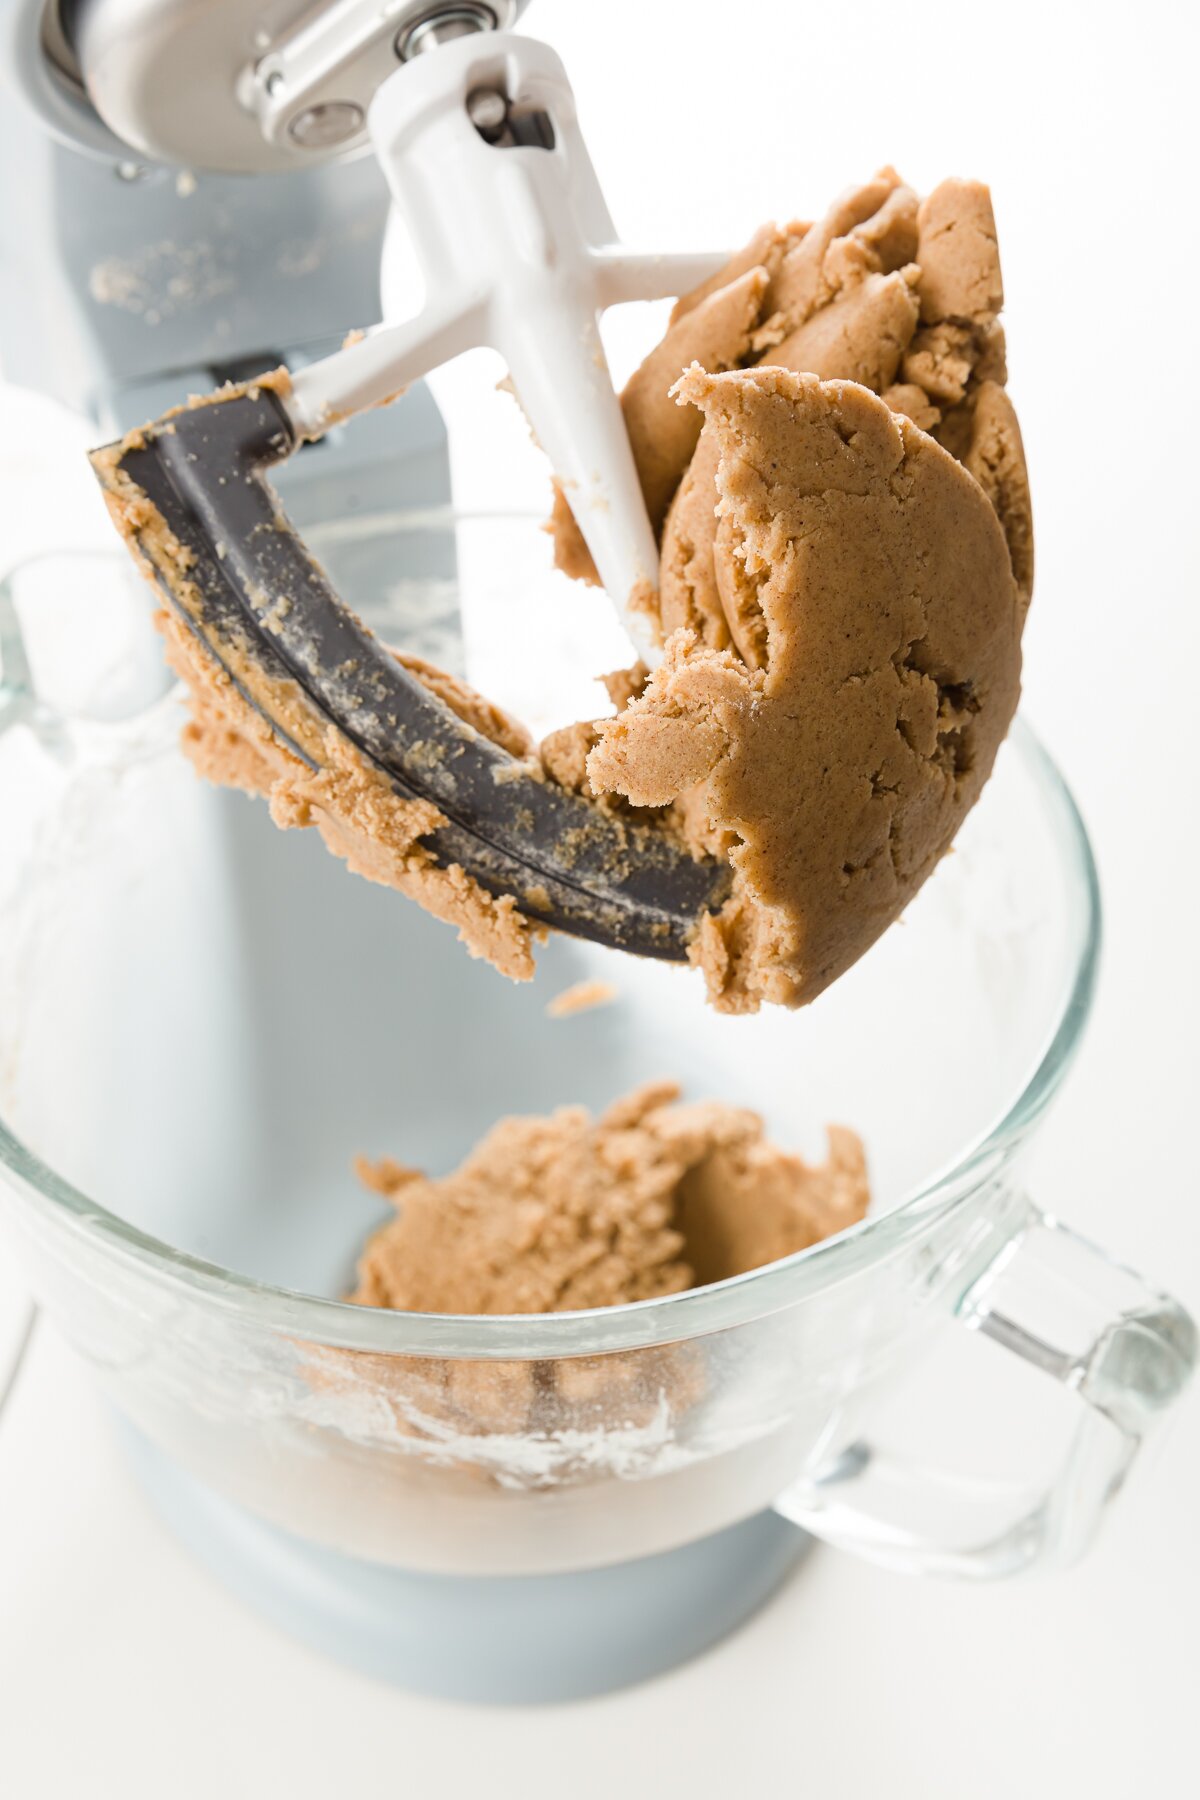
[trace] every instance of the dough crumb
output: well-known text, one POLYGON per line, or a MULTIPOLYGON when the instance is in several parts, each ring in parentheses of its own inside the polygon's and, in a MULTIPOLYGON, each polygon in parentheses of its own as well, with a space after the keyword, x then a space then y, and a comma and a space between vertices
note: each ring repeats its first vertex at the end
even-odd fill
POLYGON ((581 981, 567 988, 552 998, 545 1007, 546 1016, 552 1019, 561 1019, 613 1003, 618 997, 618 990, 614 984, 603 980, 593 979, 581 981))
POLYGON ((372 1236, 360 1261, 355 1303, 423 1312, 509 1314, 577 1310, 657 1298, 739 1274, 802 1250, 862 1219, 870 1194, 862 1144, 852 1131, 830 1128, 828 1161, 814 1166, 770 1143, 757 1113, 718 1102, 680 1103, 678 1084, 662 1081, 634 1091, 594 1120, 583 1106, 564 1107, 548 1116, 502 1118, 451 1175, 432 1179, 389 1159, 355 1165, 365 1184, 394 1203, 397 1215, 372 1236))

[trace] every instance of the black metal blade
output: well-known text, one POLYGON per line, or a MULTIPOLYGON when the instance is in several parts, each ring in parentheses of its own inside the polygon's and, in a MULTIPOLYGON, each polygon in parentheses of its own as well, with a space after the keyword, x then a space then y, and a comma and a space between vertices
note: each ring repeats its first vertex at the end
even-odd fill
MULTIPOLYGON (((458 718, 391 654, 341 601, 283 513, 264 473, 298 447, 294 429, 277 395, 268 387, 251 387, 161 420, 118 454, 116 469, 146 497, 186 555, 187 605, 151 531, 138 537, 172 608, 223 664, 286 746, 314 767, 312 751, 299 746, 270 714, 272 682, 296 683, 316 710, 358 748, 404 798, 429 800, 449 822, 422 840, 441 864, 458 864, 493 895, 512 895, 523 913, 562 931, 653 957, 682 960, 702 913, 719 908, 730 890, 729 868, 712 860, 698 861, 660 832, 633 824, 540 777, 458 718)), ((99 478, 113 480, 112 462, 100 459, 99 478)))

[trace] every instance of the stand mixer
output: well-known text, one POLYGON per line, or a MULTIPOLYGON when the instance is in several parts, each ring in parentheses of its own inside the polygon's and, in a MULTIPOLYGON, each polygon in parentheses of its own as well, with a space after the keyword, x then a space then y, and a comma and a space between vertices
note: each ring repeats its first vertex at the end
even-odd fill
MULTIPOLYGON (((269 717, 273 655, 404 791, 430 796, 449 820, 447 852, 493 888, 543 891, 530 911, 558 929, 546 961, 561 980, 610 972, 618 947, 640 949, 622 1031, 595 1020, 557 1038, 534 997, 467 963, 416 910, 344 877, 318 847, 247 828, 230 797, 204 794, 158 743, 135 782, 100 783, 125 876, 105 853, 20 877, 56 930, 52 952, 3 932, 36 997, 23 1043, 21 1139, 4 1124, 5 1193, 35 1289, 100 1372, 144 1487, 182 1539, 251 1602, 321 1649, 404 1684, 458 1697, 531 1700, 599 1692, 668 1667, 719 1637, 763 1602, 808 1545, 807 1529, 900 1567, 991 1575, 1083 1547, 1146 1433, 1182 1390, 1195 1356, 1194 1330, 1182 1309, 1032 1208, 1011 1167, 1067 1067, 1092 994, 1097 926, 1094 868, 1072 803, 1035 747, 1022 739, 953 863, 871 961, 839 984, 815 1037, 782 1016, 747 1021, 735 1039, 669 984, 689 925, 722 895, 720 872, 660 846, 650 865, 563 862, 574 797, 495 778, 490 746, 458 759, 453 793, 405 749, 442 727, 418 685, 377 659, 390 738, 335 680, 351 618, 394 573, 396 542, 374 539, 331 589, 289 531, 272 539, 299 602, 287 633, 263 633, 256 557, 270 477, 300 531, 371 512, 429 514, 450 500, 446 434, 421 375, 470 344, 498 347, 610 595, 645 660, 656 655, 637 596, 655 572, 654 544, 595 323, 604 305, 674 293, 712 275, 725 257, 633 255, 618 249, 557 58, 511 31, 518 3, 281 5, 256 15, 237 0, 8 0, 10 55, 28 105, 4 110, 0 143, 24 179, 1 217, 0 353, 7 378, 53 394, 115 438, 228 380, 230 393, 151 430, 119 460, 200 555, 222 563, 187 624, 218 657, 249 643, 236 679, 269 717), (882 1216, 816 1252, 716 1288, 594 1315, 482 1320, 375 1314, 311 1296, 336 1291, 346 1225, 328 1201, 338 1164, 387 1125, 396 1085, 409 1103, 416 1155, 441 1156, 433 1125, 468 1132, 528 1098, 593 1100, 665 1068, 789 1120, 797 1091, 819 1117, 853 1113, 871 1143, 882 1216), (1072 1391, 1080 1417, 1049 1479, 973 1485, 891 1455, 876 1428, 878 1395, 928 1347, 935 1327, 1001 1344, 1072 1391), (562 1411, 541 1434, 438 1418, 416 1439, 395 1410, 439 1368, 452 1376, 531 1363, 562 1411), (376 321, 397 243, 386 228, 392 199, 405 212, 427 287, 421 313, 342 346, 345 330, 376 321), (987 1051, 947 1073, 938 1129, 925 1119, 923 1068, 951 1034, 929 991, 987 1051), (314 1085, 311 1018, 342 1052, 314 1085), (629 1415, 596 1427, 596 1379, 602 1400, 627 1383, 629 1415), (394 1032, 406 1011, 432 1022, 414 1052, 394 1032), (189 954, 149 948, 164 917, 189 954), (173 851, 150 863, 136 848, 155 835, 173 851), (61 1097, 77 1062, 86 1106, 61 1097), (241 460, 237 503, 218 478, 241 460), (196 1114, 220 1126, 194 1143, 196 1114), (282 363, 290 383, 255 384, 282 363)), ((453 582, 456 540, 445 528, 404 542, 416 573, 453 582)), ((453 664, 459 625, 449 612, 427 654, 453 664)))
MULTIPOLYGON (((255 19, 241 5, 16 3, 7 7, 9 55, 25 104, 5 108, 0 134, 6 165, 27 171, 0 217, 0 260, 23 275, 0 290, 0 361, 9 379, 48 393, 118 437, 186 398, 285 365, 292 373, 287 397, 246 396, 180 419, 223 437, 207 465, 218 502, 228 456, 265 466, 299 529, 358 515, 434 508, 450 499, 445 430, 421 375, 471 344, 491 342, 507 359, 531 426, 573 501, 585 541, 642 656, 658 657, 645 615, 628 603, 656 573, 657 553, 597 328, 598 312, 617 301, 673 296, 714 274, 725 254, 637 255, 620 249, 581 136, 563 66, 545 45, 510 34, 524 0, 274 6, 255 19), (395 248, 387 228, 391 199, 405 211, 427 287, 418 317, 340 347, 346 331, 377 322, 395 248)), ((341 1607, 402 1611, 404 1648, 376 1643, 371 1665, 449 1691, 553 1693, 580 1683, 564 1641, 580 1611, 599 1612, 583 1687, 632 1679, 720 1634, 768 1593, 808 1540, 776 1517, 732 1530, 715 1562, 705 1546, 660 1558, 661 1625, 644 1629, 642 1567, 487 1585, 445 1577, 430 1617, 419 1578, 372 1566, 338 1562, 335 1615, 310 1587, 326 1587, 332 1567, 285 1581, 283 1613, 316 1605, 322 1641, 336 1648, 341 1607), (524 1669, 510 1642, 515 1619, 533 1620, 533 1661, 524 1669)), ((636 901, 615 894, 597 933, 597 896, 550 866, 577 800, 539 782, 495 784, 493 746, 482 744, 479 774, 458 783, 480 802, 485 836, 451 832, 458 860, 493 883, 514 885, 514 856, 503 856, 504 823, 522 803, 537 808, 539 866, 517 874, 554 892, 550 921, 662 955, 665 915, 681 955, 681 926, 721 890, 722 876, 652 847, 660 887, 639 940, 636 901), (663 915, 662 874, 676 883, 663 915)), ((232 1538, 207 1515, 222 1502, 186 1484, 170 1507, 182 1534, 243 1560, 255 1591, 279 1554, 249 1518, 235 1521, 232 1538)), ((400 700, 411 739, 446 729, 424 690, 387 658, 388 711, 400 700)), ((339 591, 352 606, 388 579, 391 547, 383 543, 338 568, 339 591)), ((405 542, 423 575, 453 577, 454 541, 444 533, 405 542)), ((459 661, 458 620, 452 616, 420 648, 451 667, 459 661)), ((344 630, 349 616, 324 592, 313 596, 313 615, 344 630)), ((299 542, 291 566, 318 579, 299 542)), ((134 1461, 154 1455, 131 1438, 134 1461)), ((183 447, 176 429, 158 443, 183 447)))

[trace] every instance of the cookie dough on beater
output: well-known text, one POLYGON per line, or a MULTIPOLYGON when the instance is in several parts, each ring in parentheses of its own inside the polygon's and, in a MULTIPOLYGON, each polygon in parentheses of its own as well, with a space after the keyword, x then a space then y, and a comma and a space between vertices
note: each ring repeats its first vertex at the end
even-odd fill
MULTIPOLYGON (((667 332, 626 385, 619 410, 659 553, 659 589, 640 592, 639 617, 662 642, 661 667, 608 678, 617 717, 576 722, 535 747, 522 727, 462 682, 403 658, 405 673, 453 719, 460 742, 433 744, 448 805, 433 800, 424 732, 398 731, 397 780, 389 731, 369 756, 304 684, 263 677, 287 593, 262 610, 253 586, 243 598, 261 634, 248 684, 235 640, 214 664, 208 602, 143 494, 127 492, 126 444, 95 459, 118 518, 175 599, 162 616, 172 659, 192 691, 186 747, 203 773, 267 795, 277 824, 312 827, 359 872, 395 887, 456 927, 470 950, 518 981, 534 974, 534 947, 550 925, 701 967, 711 1002, 726 1012, 806 1003, 865 952, 928 877, 984 785, 1019 695, 1020 632, 1032 585, 1032 526, 1019 427, 1007 396, 998 251, 989 195, 981 183, 946 181, 922 203, 890 168, 842 196, 819 223, 764 227, 723 270, 677 302, 667 332), (484 745, 490 773, 459 803, 455 759, 484 745), (507 818, 481 823, 471 810, 506 795, 507 818), (565 818, 528 843, 519 820, 565 818)), ((594 566, 559 486, 552 528, 559 566, 588 579, 594 566)), ((397 668, 374 648, 373 683, 397 668)), ((285 417, 290 403, 284 375, 275 379, 285 417)))

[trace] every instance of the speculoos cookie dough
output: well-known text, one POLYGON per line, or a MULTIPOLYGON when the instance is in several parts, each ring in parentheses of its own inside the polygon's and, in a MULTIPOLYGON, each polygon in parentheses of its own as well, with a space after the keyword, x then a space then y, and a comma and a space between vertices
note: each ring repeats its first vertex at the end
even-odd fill
POLYGON ((518 1314, 581 1310, 657 1298, 739 1274, 802 1250, 862 1219, 870 1201, 864 1152, 853 1131, 831 1127, 827 1162, 814 1166, 770 1143, 757 1113, 718 1102, 680 1103, 678 1085, 666 1081, 640 1088, 594 1119, 583 1106, 565 1107, 550 1115, 500 1120, 452 1174, 435 1179, 387 1159, 357 1164, 361 1179, 395 1205, 397 1214, 372 1236, 360 1262, 355 1302, 400 1310, 476 1314, 518 1314))

